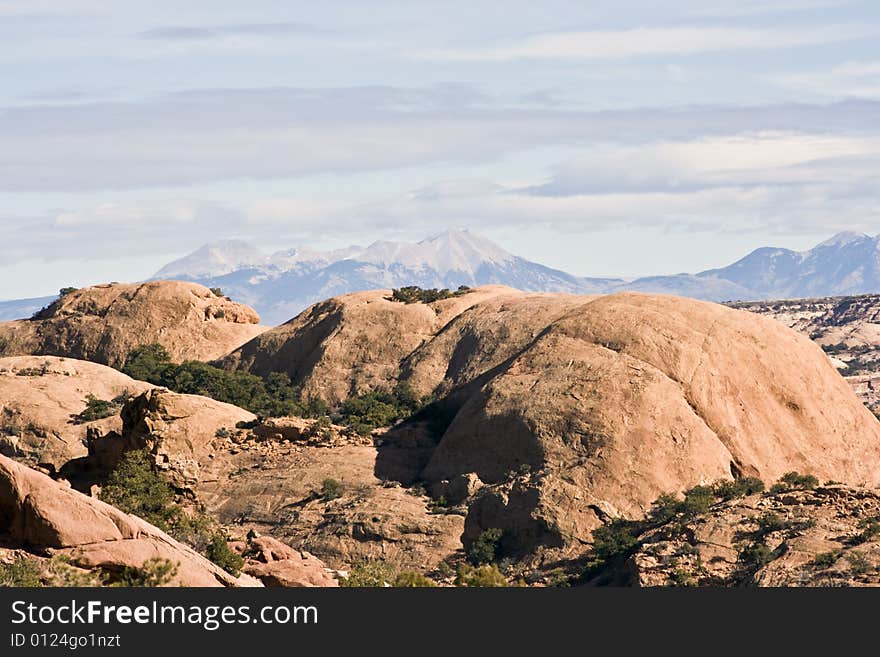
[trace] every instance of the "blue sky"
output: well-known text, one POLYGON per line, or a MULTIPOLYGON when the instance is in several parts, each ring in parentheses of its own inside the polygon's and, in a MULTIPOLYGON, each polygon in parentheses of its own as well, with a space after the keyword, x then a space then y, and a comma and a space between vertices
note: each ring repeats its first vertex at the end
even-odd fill
POLYGON ((452 226, 468 226, 520 255, 579 274, 629 276, 690 271, 726 264, 759 245, 805 248, 841 229, 879 232, 880 108, 880 8, 873 2, 835 0, 542 2, 496 1, 269 2, 189 1, 0 0, 0 299, 45 294, 61 286, 146 278, 166 262, 216 238, 244 238, 266 248, 326 248, 381 239, 418 239, 452 226))

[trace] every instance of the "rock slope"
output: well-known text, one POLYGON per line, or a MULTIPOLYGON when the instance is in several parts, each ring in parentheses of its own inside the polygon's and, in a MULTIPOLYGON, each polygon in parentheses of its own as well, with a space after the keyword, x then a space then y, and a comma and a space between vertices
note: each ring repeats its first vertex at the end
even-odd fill
POLYGON ((174 281, 157 281, 143 284, 110 284, 81 289, 66 294, 29 320, 20 320, 0 324, 0 355, 52 355, 87 360, 117 367, 122 365, 130 352, 138 346, 155 342, 164 346, 174 360, 209 360, 222 356, 265 330, 259 323, 259 316, 250 308, 216 295, 209 289, 197 284, 174 281))
POLYGON ((88 421, 79 417, 86 409, 89 395, 103 402, 138 394, 152 388, 149 384, 135 380, 110 367, 84 361, 48 356, 0 357, 0 453, 21 459, 33 464, 45 464, 59 470, 68 460, 87 455, 86 439, 90 432, 104 433, 121 430, 122 424, 119 412, 123 403, 114 404, 107 417, 88 421))
POLYGON ((806 490, 789 490, 752 496, 714 505, 708 512, 682 522, 671 523, 639 534, 639 547, 617 572, 618 582, 639 586, 848 586, 880 586, 880 497, 876 492, 833 484, 806 490))
POLYGON ((793 469, 856 485, 880 483, 880 423, 860 404, 818 346, 778 322, 714 304, 672 297, 626 293, 597 297, 521 293, 503 288, 479 289, 450 303, 400 305, 385 300, 385 291, 348 295, 311 308, 285 326, 245 346, 224 362, 262 373, 278 369, 289 372, 311 392, 332 401, 352 392, 407 381, 419 392, 440 398, 420 419, 387 433, 377 454, 376 475, 405 482, 423 481, 434 491, 470 474, 487 484, 469 500, 464 539, 466 545, 487 528, 503 529, 505 550, 520 555, 540 547, 578 549, 601 522, 615 516, 640 517, 659 494, 711 481, 749 475, 771 481, 793 469))
POLYGON ((219 361, 226 369, 243 369, 262 376, 274 371, 286 372, 294 384, 303 386, 304 393, 334 403, 356 393, 387 386, 399 377, 402 360, 437 333, 446 323, 469 307, 500 294, 522 294, 502 286, 484 286, 464 295, 428 304, 417 303, 409 304, 390 301, 391 290, 376 290, 345 295, 316 304, 285 324, 264 333, 219 361))
POLYGON ((168 585, 201 587, 259 585, 250 577, 235 578, 197 553, 141 519, 126 514, 96 499, 88 497, 8 458, 0 456, 0 543, 26 548, 28 552, 40 555, 62 555, 75 566, 90 570, 98 570, 113 577, 126 568, 139 568, 150 559, 166 559, 177 566, 176 574, 168 585))
POLYGON ((880 295, 859 295, 861 296, 794 299, 729 304, 733 307, 772 317, 786 325, 806 335, 822 346, 835 365, 847 379, 858 396, 873 410, 880 413, 880 344, 880 295))

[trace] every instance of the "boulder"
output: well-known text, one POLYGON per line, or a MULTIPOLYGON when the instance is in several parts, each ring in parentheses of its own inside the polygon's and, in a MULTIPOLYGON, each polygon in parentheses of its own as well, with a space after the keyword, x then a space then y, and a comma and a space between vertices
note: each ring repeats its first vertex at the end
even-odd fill
POLYGON ((120 414, 124 398, 150 390, 151 385, 131 378, 112 368, 86 361, 49 356, 0 357, 0 453, 59 470, 69 460, 85 456, 87 452, 86 440, 89 432, 107 433, 122 429, 120 414), (92 420, 77 418, 86 409, 89 395, 104 401, 118 400, 108 417, 92 420))
POLYGON ((155 343, 161 344, 175 361, 192 360, 210 360, 221 357, 267 329, 259 325, 259 316, 251 308, 216 295, 206 287, 192 283, 176 281, 154 281, 146 283, 101 285, 74 291, 64 295, 31 319, 0 323, 0 355, 52 355, 91 361, 120 368, 132 350, 138 346, 155 343))
POLYGON ((42 474, 6 457, 0 456, 0 537, 6 545, 12 544, 26 549, 30 552, 59 554, 69 557, 75 566, 116 574, 126 567, 139 568, 150 558, 166 559, 177 566, 177 573, 168 585, 185 586, 231 586, 254 585, 254 580, 233 577, 190 548, 176 541, 160 530, 139 518, 127 514, 99 500, 88 497, 42 474))

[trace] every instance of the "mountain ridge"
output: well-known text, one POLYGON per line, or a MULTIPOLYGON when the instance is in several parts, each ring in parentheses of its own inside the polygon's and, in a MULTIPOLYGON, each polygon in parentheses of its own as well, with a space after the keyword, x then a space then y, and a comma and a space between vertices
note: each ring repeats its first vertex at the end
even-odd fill
MULTIPOLYGON (((253 306, 270 326, 284 323, 315 302, 350 292, 413 285, 432 288, 501 284, 527 291, 596 294, 630 291, 677 295, 712 301, 748 301, 853 295, 880 292, 880 237, 845 230, 805 251, 770 246, 760 247, 727 266, 698 272, 631 279, 582 277, 512 254, 490 240, 467 229, 450 229, 417 242, 378 240, 366 246, 357 245, 325 251, 297 247, 268 253, 243 240, 222 240, 209 243, 161 268, 151 280, 178 279, 218 288, 240 302, 253 306)), ((0 321, 27 317, 53 299, 45 298, 0 302, 0 321)))

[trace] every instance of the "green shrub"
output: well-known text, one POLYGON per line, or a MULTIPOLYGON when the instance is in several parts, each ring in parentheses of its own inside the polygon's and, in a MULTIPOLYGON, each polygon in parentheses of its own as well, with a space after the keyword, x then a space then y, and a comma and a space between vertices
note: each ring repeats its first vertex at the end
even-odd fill
POLYGON ((420 573, 408 571, 405 571, 398 574, 394 580, 393 586, 399 588, 428 588, 437 586, 435 582, 420 573))
POLYGON ((439 513, 445 511, 449 506, 449 502, 445 496, 441 495, 436 499, 432 499, 429 503, 429 507, 431 511, 439 513))
POLYGON ((675 518, 679 513, 681 501, 675 495, 668 493, 663 493, 653 502, 651 510, 648 513, 648 518, 651 523, 659 525, 664 524, 675 518))
POLYGON ((206 555, 209 545, 218 529, 215 521, 209 516, 203 512, 198 510, 187 512, 178 506, 172 505, 168 509, 169 519, 169 527, 167 531, 173 538, 190 546, 199 552, 206 555))
POLYGON ((75 287, 64 287, 59 290, 59 296, 62 297, 66 296, 79 290, 75 287))
POLYGON ((832 567, 840 557, 841 551, 837 550, 828 552, 817 554, 812 561, 813 565, 819 568, 826 569, 832 567))
POLYGON ((478 566, 473 566, 465 563, 460 569, 454 582, 457 587, 508 587, 509 584, 507 580, 495 564, 485 564, 478 566))
POLYGON ((454 292, 446 288, 440 289, 423 289, 417 286, 407 286, 393 290, 390 300, 407 304, 418 303, 430 303, 449 298, 460 296, 471 291, 470 287, 462 285, 454 292))
POLYGON ((33 560, 19 555, 11 564, 0 563, 0 587, 34 588, 43 586, 41 575, 41 570, 39 564, 33 560))
POLYGON ((779 482, 772 487, 770 492, 774 494, 791 490, 811 490, 815 488, 819 485, 819 480, 814 476, 810 474, 803 475, 793 471, 785 473, 780 479, 779 482))
MULTIPOLYGON (((263 417, 295 416, 304 417, 327 418, 324 429, 329 428, 329 406, 319 399, 303 399, 301 388, 292 384, 288 375, 281 372, 272 372, 264 378, 242 371, 227 371, 204 362, 190 361, 179 364, 173 363, 164 347, 156 343, 133 349, 121 370, 133 378, 168 388, 174 392, 201 395, 241 407, 263 417)), ((390 426, 413 415, 425 407, 430 399, 418 397, 407 383, 401 382, 390 391, 373 391, 351 397, 342 404, 334 415, 340 423, 353 429, 361 435, 368 435, 376 428, 390 426)))
POLYGON ((22 433, 22 429, 20 426, 13 424, 4 424, 0 426, 0 434, 8 436, 16 437, 20 437, 22 433))
POLYGON ((502 530, 497 528, 490 528, 481 532, 468 548, 467 553, 468 560, 475 565, 485 564, 494 562, 499 555, 499 545, 503 535, 502 530))
POLYGON ((222 533, 216 532, 212 537, 206 549, 205 556, 214 563, 230 574, 237 577, 239 575, 244 564, 244 559, 239 555, 229 548, 228 542, 222 533))
POLYGON ((292 415, 303 417, 319 417, 328 414, 328 406, 319 400, 311 399, 303 401, 300 388, 293 386, 287 373, 272 372, 264 379, 246 372, 238 371, 231 372, 200 361, 189 361, 179 364, 172 363, 167 352, 161 345, 151 344, 134 349, 127 358, 122 371, 133 378, 146 381, 182 394, 196 394, 241 407, 263 417, 274 417, 292 415))
POLYGON ((114 585, 122 587, 129 587, 150 588, 164 586, 171 582, 178 572, 178 565, 173 563, 166 559, 158 558, 151 558, 143 563, 141 567, 125 567, 120 574, 119 579, 114 585))
POLYGON ((634 522, 620 519, 616 519, 611 522, 598 528, 592 532, 593 541, 592 552, 601 559, 606 560, 631 554, 638 545, 636 534, 637 528, 634 522))
POLYGON ((170 529, 170 524, 176 514, 172 503, 174 499, 174 491, 165 479, 154 470, 150 456, 146 450, 134 450, 126 453, 108 477, 101 491, 101 499, 123 511, 140 517, 157 527, 166 531, 170 529))
POLYGON ((210 290, 216 297, 224 297, 224 295, 223 290, 219 287, 211 287, 210 290))
POLYGON ((549 571, 545 578, 546 586, 557 588, 566 588, 570 587, 573 577, 560 568, 549 571))
POLYGON ((756 519, 761 534, 768 534, 777 531, 783 530, 789 527, 789 523, 776 513, 768 510, 756 519))
POLYGON ((328 501, 340 498, 343 493, 343 484, 337 480, 332 478, 327 478, 322 481, 321 493, 321 497, 324 501, 328 501))
POLYGON ((696 486, 685 492, 683 500, 679 500, 675 495, 668 493, 661 494, 654 502, 647 516, 650 523, 657 525, 663 525, 674 519, 688 520, 699 515, 705 514, 716 501, 715 488, 707 486, 696 486))
POLYGON ((92 394, 88 394, 85 400, 86 408, 72 419, 75 424, 81 424, 95 421, 116 415, 120 412, 122 405, 118 398, 111 401, 99 399, 92 394))
POLYGON ((74 587, 78 588, 85 587, 102 587, 104 583, 99 573, 78 568, 74 566, 70 563, 70 559, 62 555, 56 555, 51 558, 48 563, 48 567, 49 577, 48 586, 57 587, 74 587))
POLYGON ((32 367, 22 368, 16 371, 16 376, 29 377, 40 377, 45 375, 49 372, 48 364, 44 363, 39 367, 32 367))
POLYGON ((733 481, 719 481, 713 487, 713 491, 716 497, 725 501, 736 499, 762 492, 766 489, 764 482, 757 478, 753 477, 734 479, 733 481))
POLYGON ((739 554, 739 558, 746 563, 755 566, 762 566, 768 563, 772 560, 773 553, 767 545, 762 542, 754 542, 744 547, 739 554))
POLYGON ((397 384, 390 392, 380 391, 373 391, 350 398, 343 403, 339 411, 339 422, 354 429, 358 433, 362 435, 369 435, 375 428, 390 426, 405 418, 412 416, 424 407, 427 400, 419 398, 414 392, 409 384, 403 382, 397 384))
POLYGON ((130 352, 122 368, 122 372, 135 379, 141 380, 160 385, 165 375, 165 371, 173 366, 168 352, 162 345, 154 343, 138 347, 130 352))
POLYGON ((349 572, 349 577, 340 579, 340 586, 347 587, 386 587, 391 585, 395 581, 397 576, 393 567, 389 564, 383 561, 368 561, 354 565, 349 572))
POLYGON ((856 543, 864 543, 880 535, 880 517, 874 516, 876 517, 866 518, 861 520, 859 526, 862 530, 860 534, 856 537, 856 543))
POLYGON ((681 505, 681 512, 686 518, 690 518, 707 513, 716 500, 712 487, 706 486, 696 486, 685 492, 685 498, 681 505))
POLYGON ((866 574, 876 569, 861 552, 852 552, 845 557, 850 565, 850 572, 857 575, 866 574))
POLYGON ((694 575, 694 574, 685 569, 680 567, 676 567, 672 571, 669 577, 671 585, 677 587, 696 587, 698 584, 698 580, 694 575))

